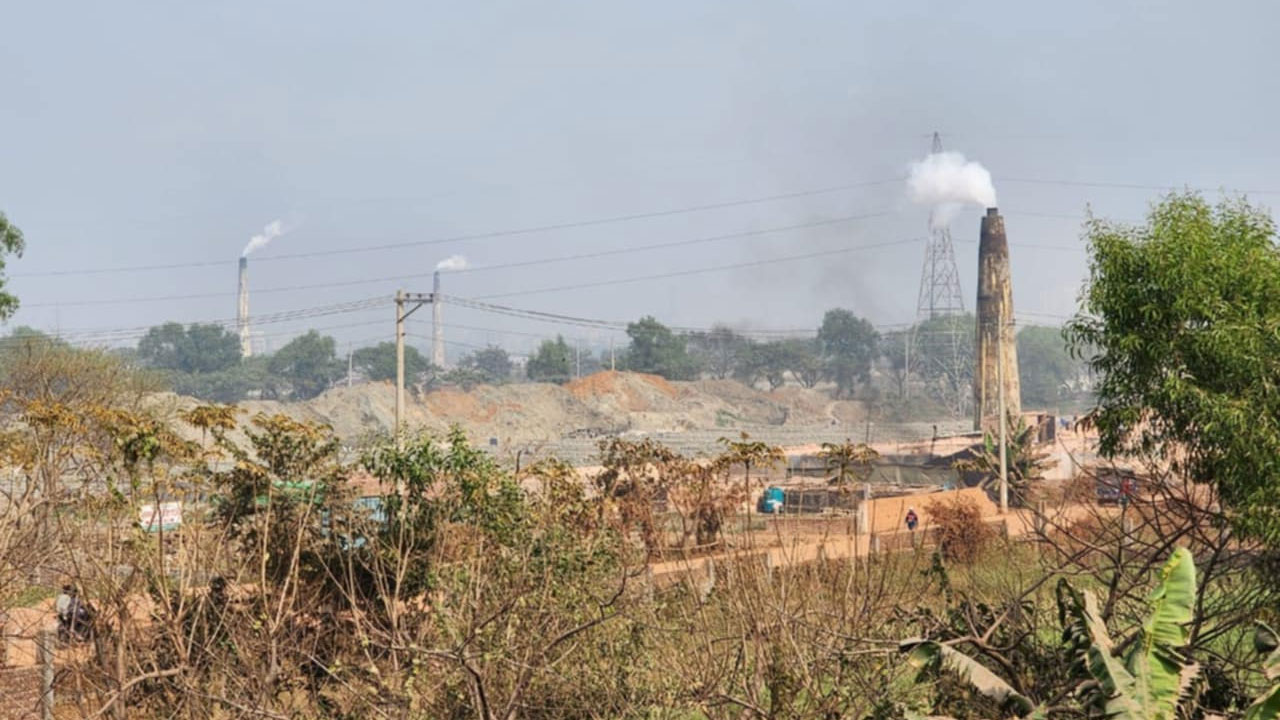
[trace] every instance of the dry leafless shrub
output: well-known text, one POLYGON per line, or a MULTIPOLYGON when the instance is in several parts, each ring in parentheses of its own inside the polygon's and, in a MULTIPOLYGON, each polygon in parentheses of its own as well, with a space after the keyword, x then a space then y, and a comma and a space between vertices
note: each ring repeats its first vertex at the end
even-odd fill
POLYGON ((935 526, 932 531, 942 556, 951 562, 971 563, 980 557, 997 535, 985 521, 980 507, 972 500, 961 496, 950 500, 931 502, 925 507, 935 526))

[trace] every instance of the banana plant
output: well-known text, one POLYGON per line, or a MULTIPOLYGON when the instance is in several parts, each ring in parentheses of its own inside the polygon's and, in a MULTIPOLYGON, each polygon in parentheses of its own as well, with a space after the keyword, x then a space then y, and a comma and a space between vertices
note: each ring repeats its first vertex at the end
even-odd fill
MULTIPOLYGON (((1064 631, 1064 639, 1076 654, 1076 669, 1088 679, 1081 687, 1085 704, 1114 720, 1174 720, 1178 705, 1187 697, 1200 668, 1184 658, 1180 651, 1187 642, 1187 625, 1192 619, 1196 589, 1194 562, 1189 550, 1179 548, 1162 568, 1157 585, 1150 595, 1151 611, 1125 658, 1115 656, 1115 646, 1099 614, 1095 597, 1091 591, 1078 591, 1063 579, 1058 584, 1059 615, 1064 631)), ((933 641, 915 639, 902 642, 899 648, 910 653, 909 662, 921 671, 949 670, 965 678, 982 694, 998 702, 1003 712, 1021 718, 1044 718, 1048 709, 1017 692, 1009 683, 973 659, 949 646, 933 641)), ((1275 720, 1275 706, 1280 706, 1280 685, 1269 695, 1273 705, 1270 715, 1262 711, 1247 720, 1275 720)), ((1280 673, 1280 659, 1275 659, 1276 671, 1280 673)))
MULTIPOLYGON (((1125 657, 1118 657, 1112 640, 1098 610, 1097 599, 1091 591, 1078 591, 1063 578, 1057 585, 1059 617, 1063 627, 1063 638, 1075 655, 1074 669, 1085 679, 1078 694, 1088 710, 1112 720, 1174 720, 1185 707, 1200 668, 1181 653, 1188 641, 1187 625, 1193 620, 1196 580, 1193 556, 1184 548, 1176 549, 1160 572, 1156 586, 1149 595, 1151 610, 1125 657)), ((979 693, 996 701, 1004 712, 1018 717, 1034 719, 1047 717, 1048 709, 1021 694, 997 674, 952 647, 934 641, 917 639, 901 642, 900 649, 910 652, 908 662, 921 672, 946 670, 965 678, 979 693)), ((1267 625, 1258 622, 1254 637, 1254 649, 1266 656, 1261 667, 1267 679, 1275 683, 1246 709, 1242 720, 1280 720, 1280 637, 1267 625)))
POLYGON ((1114 645, 1100 616, 1096 598, 1091 591, 1077 591, 1064 579, 1058 583, 1059 616, 1063 626, 1063 638, 1077 655, 1075 667, 1093 681, 1083 686, 1083 699, 1088 706, 1118 720, 1174 720, 1179 706, 1189 696, 1200 668, 1181 653, 1188 640, 1187 625, 1192 621, 1196 594, 1195 568, 1191 553, 1183 547, 1173 553, 1160 572, 1159 581, 1149 596, 1152 609, 1123 660, 1114 654, 1114 645))
POLYGON ((929 640, 914 639, 903 641, 899 648, 909 652, 908 663, 921 674, 943 670, 952 672, 966 679, 980 694, 995 701, 1002 710, 1015 716, 1034 719, 1045 717, 1044 710, 1031 700, 1020 693, 1001 677, 980 663, 950 646, 929 640))

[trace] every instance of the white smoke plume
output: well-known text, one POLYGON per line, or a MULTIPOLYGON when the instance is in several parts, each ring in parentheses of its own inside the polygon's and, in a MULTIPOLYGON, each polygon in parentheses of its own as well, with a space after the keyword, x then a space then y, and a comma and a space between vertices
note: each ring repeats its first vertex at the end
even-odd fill
POLYGON ((283 234, 285 231, 281 220, 274 220, 266 225, 261 233, 253 236, 246 245, 242 252, 242 257, 247 256, 253 252, 267 245, 270 241, 283 234))
POLYGON ((435 271, 459 271, 468 268, 468 262, 464 256, 455 254, 439 262, 435 267, 435 271))
POLYGON ((907 181, 908 193, 912 201, 935 207, 935 223, 945 225, 960 205, 971 204, 986 207, 996 207, 996 194, 989 171, 976 161, 967 161, 963 154, 955 152, 944 152, 931 154, 910 166, 907 181))

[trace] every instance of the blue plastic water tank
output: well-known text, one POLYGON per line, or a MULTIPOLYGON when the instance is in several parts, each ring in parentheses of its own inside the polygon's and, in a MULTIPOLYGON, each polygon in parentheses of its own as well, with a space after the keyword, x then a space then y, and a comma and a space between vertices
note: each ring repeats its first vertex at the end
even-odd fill
POLYGON ((758 504, 758 511, 762 513, 781 513, 785 500, 785 494, 782 488, 774 486, 770 486, 763 492, 758 504))

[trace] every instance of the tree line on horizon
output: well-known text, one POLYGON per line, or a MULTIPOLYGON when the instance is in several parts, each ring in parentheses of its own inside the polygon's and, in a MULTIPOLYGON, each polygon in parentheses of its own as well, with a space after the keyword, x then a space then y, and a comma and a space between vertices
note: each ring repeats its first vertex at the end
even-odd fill
MULTIPOLYGON (((467 353, 451 369, 437 368, 416 346, 405 346, 406 377, 410 387, 426 391, 445 386, 464 388, 522 381, 562 383, 609 368, 658 375, 668 380, 731 379, 748 386, 776 390, 790 383, 811 389, 826 383, 835 399, 859 398, 890 404, 925 403, 931 411, 965 412, 971 382, 973 357, 972 314, 927 319, 910 328, 882 334, 868 321, 843 308, 828 310, 815 336, 760 339, 720 324, 706 331, 677 332, 649 315, 627 326, 628 343, 615 353, 578 350, 562 336, 543 340, 520 366, 504 349, 493 344, 467 353)), ((175 392, 209 401, 231 403, 251 398, 291 401, 308 400, 347 380, 349 371, 360 381, 382 382, 395 380, 395 345, 389 341, 356 348, 349 359, 339 354, 336 339, 313 330, 299 335, 274 352, 242 359, 238 335, 221 325, 170 322, 150 328, 135 347, 113 351, 160 376, 175 392)), ((1070 357, 1060 328, 1028 326, 1018 336, 1024 403, 1047 408, 1076 403, 1086 397, 1083 361, 1070 357)), ((20 327, 8 339, 38 338, 60 342, 36 330, 20 327)))

